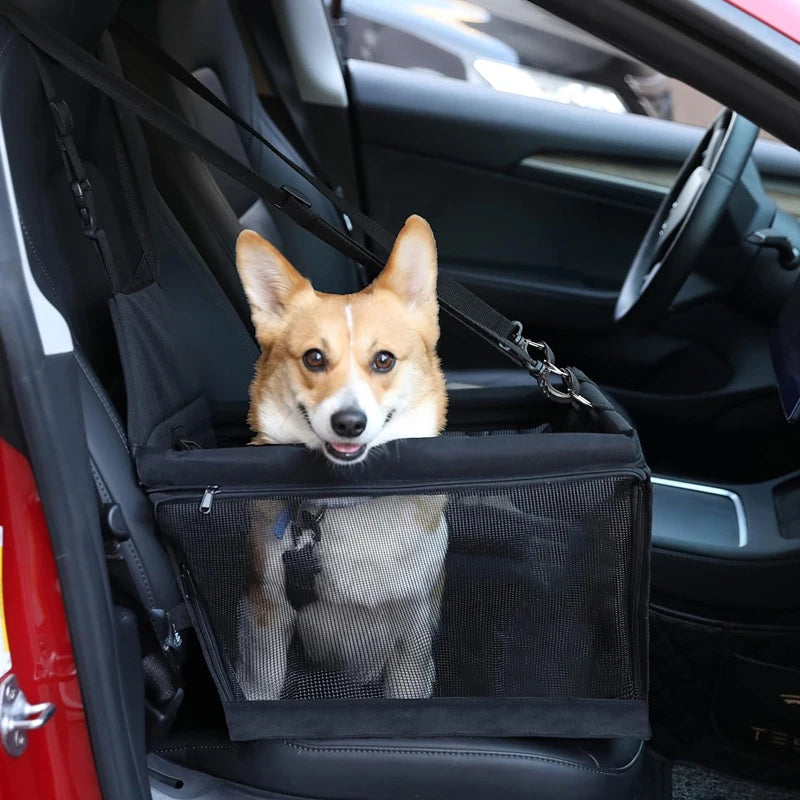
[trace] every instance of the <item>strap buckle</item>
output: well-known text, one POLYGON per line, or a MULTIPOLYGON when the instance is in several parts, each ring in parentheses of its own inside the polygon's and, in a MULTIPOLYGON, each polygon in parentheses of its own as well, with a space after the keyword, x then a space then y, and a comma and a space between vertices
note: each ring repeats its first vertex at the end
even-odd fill
POLYGON ((56 125, 57 133, 60 139, 70 135, 73 125, 73 119, 70 108, 65 100, 60 97, 55 97, 48 102, 56 125))
POLYGON ((89 179, 85 177, 84 178, 73 180, 70 185, 74 201, 79 213, 80 218, 86 232, 91 234, 95 229, 95 221, 93 211, 93 205, 91 197, 92 188, 89 179))
POLYGON ((580 383, 571 369, 556 366, 554 352, 546 342, 531 340, 524 336, 522 323, 514 319, 515 332, 510 336, 514 344, 521 348, 529 360, 527 366, 531 375, 536 379, 545 397, 556 403, 570 403, 576 407, 590 409, 594 408, 592 403, 580 393, 580 383), (561 386, 556 386, 554 382, 560 382, 561 386))
POLYGON ((298 190, 288 185, 285 184, 281 186, 281 191, 284 195, 280 201, 274 204, 276 208, 282 209, 291 202, 294 201, 308 209, 312 209, 312 204, 310 200, 298 190))

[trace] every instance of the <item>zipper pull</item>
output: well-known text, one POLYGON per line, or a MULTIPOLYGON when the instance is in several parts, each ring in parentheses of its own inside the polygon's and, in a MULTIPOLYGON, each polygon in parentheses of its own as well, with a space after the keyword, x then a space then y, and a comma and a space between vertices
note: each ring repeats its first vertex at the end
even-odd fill
POLYGON ((215 493, 219 491, 219 486, 215 485, 206 487, 200 503, 200 513, 208 515, 211 510, 215 493))

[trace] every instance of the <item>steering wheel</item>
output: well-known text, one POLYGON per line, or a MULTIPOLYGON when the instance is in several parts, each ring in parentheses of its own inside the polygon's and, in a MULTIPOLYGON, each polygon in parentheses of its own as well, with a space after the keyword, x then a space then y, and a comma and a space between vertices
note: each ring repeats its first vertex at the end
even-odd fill
POLYGON ((729 109, 723 109, 706 132, 700 142, 683 164, 674 184, 660 206, 636 253, 617 300, 614 316, 615 321, 640 325, 654 321, 666 311, 692 271, 720 219, 749 159, 758 134, 758 127, 729 109))

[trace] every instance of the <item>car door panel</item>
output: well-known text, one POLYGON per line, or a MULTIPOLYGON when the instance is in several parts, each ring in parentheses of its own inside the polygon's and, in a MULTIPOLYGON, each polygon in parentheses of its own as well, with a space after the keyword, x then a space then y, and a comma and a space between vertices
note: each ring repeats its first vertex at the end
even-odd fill
MULTIPOLYGON (((649 222, 687 154, 703 134, 700 129, 638 115, 605 113, 499 92, 481 86, 375 63, 348 61, 348 81, 361 161, 364 197, 370 213, 390 230, 398 230, 409 213, 420 213, 430 221, 436 234, 441 267, 535 334, 566 345, 569 355, 612 386, 636 383, 687 352, 693 332, 674 328, 652 335, 649 347, 612 329, 612 314, 617 292, 649 222)), ((800 204, 800 155, 775 142, 759 142, 755 155, 769 191, 800 204)), ((493 361, 490 350, 479 347, 464 348, 459 337, 448 337, 445 323, 441 349, 450 366, 476 366, 493 361)))

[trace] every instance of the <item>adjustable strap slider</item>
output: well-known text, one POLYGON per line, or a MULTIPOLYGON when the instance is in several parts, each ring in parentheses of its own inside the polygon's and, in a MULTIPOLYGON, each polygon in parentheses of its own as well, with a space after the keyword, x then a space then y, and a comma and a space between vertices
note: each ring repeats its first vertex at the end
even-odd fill
POLYGON ((82 177, 84 178, 73 180, 70 185, 75 204, 78 210, 81 222, 84 228, 85 233, 90 234, 94 232, 96 227, 91 183, 87 177, 82 177))
POLYGON ((278 208, 282 209, 293 201, 303 206, 308 209, 312 209, 312 204, 310 200, 298 190, 293 187, 284 184, 280 187, 283 194, 282 199, 274 205, 278 208))
POLYGON ((87 177, 84 177, 79 180, 73 180, 70 185, 71 190, 77 204, 82 207, 88 206, 88 196, 92 189, 90 181, 87 177))
POLYGON ((70 109, 64 98, 56 97, 48 101, 56 126, 58 136, 63 138, 70 135, 73 125, 73 118, 70 109))

